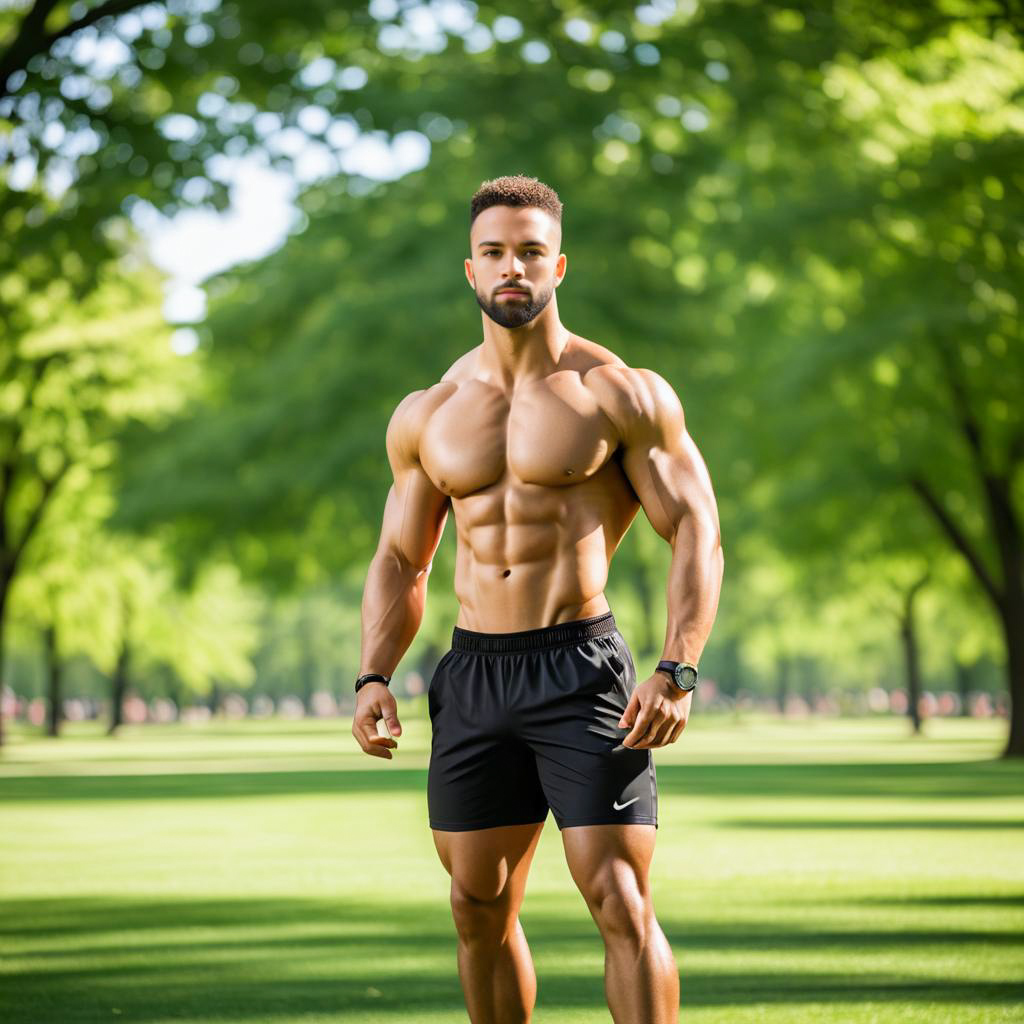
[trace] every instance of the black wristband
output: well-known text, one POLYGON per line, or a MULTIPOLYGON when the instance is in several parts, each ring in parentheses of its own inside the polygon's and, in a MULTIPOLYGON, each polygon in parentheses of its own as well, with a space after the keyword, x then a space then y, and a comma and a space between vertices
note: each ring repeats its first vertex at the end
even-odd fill
POLYGON ((388 685, 391 678, 377 673, 366 673, 357 678, 355 685, 355 693, 359 691, 361 687, 370 682, 378 681, 388 685))

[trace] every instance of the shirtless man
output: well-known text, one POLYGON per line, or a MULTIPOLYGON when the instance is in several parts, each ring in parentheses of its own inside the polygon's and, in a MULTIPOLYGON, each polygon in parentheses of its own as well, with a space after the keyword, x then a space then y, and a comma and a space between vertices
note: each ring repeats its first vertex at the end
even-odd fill
POLYGON ((605 942, 605 992, 615 1024, 676 1024, 679 1010, 679 978, 672 952, 654 914, 648 880, 657 827, 657 794, 652 749, 676 742, 688 721, 697 664, 716 615, 724 565, 715 497, 704 461, 685 429, 681 403, 668 382, 650 370, 629 368, 612 351, 569 332, 559 321, 555 291, 567 271, 561 247, 561 203, 552 189, 532 178, 510 176, 483 183, 471 201, 470 255, 465 273, 482 309, 483 342, 457 360, 439 382, 400 401, 387 428, 386 449, 394 477, 362 602, 362 648, 353 733, 366 754, 390 759, 402 729, 387 683, 422 623, 430 566, 451 508, 457 528, 456 592, 460 607, 452 643, 428 685, 432 731, 427 806, 436 850, 449 875, 460 979, 472 1024, 529 1023, 536 999, 536 977, 519 911, 532 859, 549 807, 557 820, 569 869, 605 942), (615 625, 604 591, 611 558, 639 508, 672 548, 664 664, 638 683, 631 652, 615 625))

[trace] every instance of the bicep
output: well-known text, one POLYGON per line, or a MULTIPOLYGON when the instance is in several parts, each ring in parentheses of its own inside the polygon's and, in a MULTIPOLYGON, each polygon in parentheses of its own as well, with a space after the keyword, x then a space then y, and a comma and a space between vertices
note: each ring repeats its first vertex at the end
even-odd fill
POLYGON ((450 505, 448 496, 437 489, 421 465, 418 456, 418 419, 415 408, 416 399, 424 392, 414 392, 400 402, 387 427, 386 448, 393 479, 385 504, 379 547, 419 570, 424 570, 429 566, 441 538, 450 505))
POLYGON ((623 466, 647 516, 655 530, 665 539, 671 542, 682 519, 689 514, 700 516, 717 531, 719 527, 717 508, 709 475, 703 457, 685 429, 681 435, 664 444, 638 445, 627 450, 623 457, 623 466))
POLYGON ((397 556, 418 570, 425 570, 432 560, 442 536, 450 505, 448 496, 437 489, 419 464, 413 463, 397 471, 386 499, 379 546, 397 556))
POLYGON ((688 515, 698 517, 704 524, 718 532, 719 524, 717 506, 709 474, 704 459, 686 428, 682 407, 675 393, 662 378, 647 371, 645 375, 654 384, 638 404, 641 413, 634 421, 622 457, 623 468, 633 487, 650 522, 659 535, 671 543, 681 521, 688 515))

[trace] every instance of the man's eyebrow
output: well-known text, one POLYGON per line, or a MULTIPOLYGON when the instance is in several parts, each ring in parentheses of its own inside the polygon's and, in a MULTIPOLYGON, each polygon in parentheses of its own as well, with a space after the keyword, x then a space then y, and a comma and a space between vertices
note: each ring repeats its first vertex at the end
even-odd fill
MULTIPOLYGON (((520 243, 521 246, 535 246, 547 249, 546 243, 536 240, 531 240, 520 243)), ((478 242, 478 247, 493 246, 502 247, 504 243, 497 241, 484 241, 479 243, 478 242)))

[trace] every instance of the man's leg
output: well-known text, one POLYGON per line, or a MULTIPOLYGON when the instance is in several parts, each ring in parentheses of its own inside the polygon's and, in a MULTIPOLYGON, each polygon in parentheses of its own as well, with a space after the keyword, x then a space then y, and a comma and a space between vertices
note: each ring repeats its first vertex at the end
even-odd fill
POLYGON ((431 830, 440 859, 451 876, 451 907, 458 938, 458 968, 471 1024, 530 1024, 536 998, 536 977, 527 941, 518 917, 533 856, 543 827, 543 821, 533 824, 506 826, 467 831, 431 830))
POLYGON ((562 836, 568 867, 605 941, 605 985, 607 1002, 615 1024, 677 1024, 679 1012, 679 976, 673 954, 653 911, 648 882, 648 873, 654 849, 656 830, 654 825, 626 824, 563 827, 562 836))

